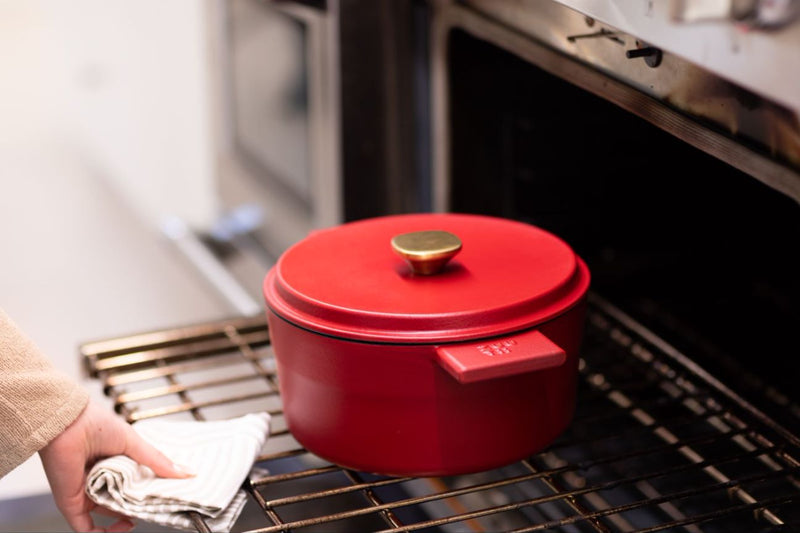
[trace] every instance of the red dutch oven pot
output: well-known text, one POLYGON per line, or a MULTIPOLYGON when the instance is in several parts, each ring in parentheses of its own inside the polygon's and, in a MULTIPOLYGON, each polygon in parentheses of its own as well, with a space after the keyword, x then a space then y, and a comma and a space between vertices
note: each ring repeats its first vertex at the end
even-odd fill
POLYGON ((579 350, 589 278, 588 268, 566 243, 540 228, 510 220, 459 214, 422 214, 375 218, 316 232, 287 250, 266 276, 263 287, 287 423, 292 434, 304 447, 331 462, 358 470, 394 475, 447 475, 479 471, 514 462, 542 449, 566 428, 574 411, 579 350))

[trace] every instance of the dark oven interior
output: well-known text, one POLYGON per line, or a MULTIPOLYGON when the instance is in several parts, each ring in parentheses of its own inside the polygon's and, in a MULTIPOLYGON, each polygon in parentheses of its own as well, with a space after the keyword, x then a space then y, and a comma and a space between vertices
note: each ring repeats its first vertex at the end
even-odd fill
POLYGON ((797 424, 799 362, 794 341, 800 322, 797 245, 800 241, 800 210, 795 200, 661 130, 652 124, 489 43, 457 29, 450 32, 448 48, 450 159, 450 207, 455 211, 482 213, 528 221, 560 235, 588 262, 593 275, 593 288, 686 352, 719 378, 733 385, 786 424, 797 424))

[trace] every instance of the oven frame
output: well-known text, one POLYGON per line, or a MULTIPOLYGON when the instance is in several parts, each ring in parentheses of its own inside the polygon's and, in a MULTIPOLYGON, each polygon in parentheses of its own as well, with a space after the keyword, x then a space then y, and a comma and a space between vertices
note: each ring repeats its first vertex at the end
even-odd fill
MULTIPOLYGON (((608 58, 595 58, 575 50, 570 57, 562 47, 568 36, 585 30, 589 19, 572 9, 553 3, 537 14, 541 24, 528 28, 525 33, 501 23, 495 18, 463 4, 450 1, 439 1, 432 4, 430 76, 431 83, 432 179, 433 210, 441 212, 450 211, 450 184, 451 178, 449 121, 448 36, 452 30, 459 29, 509 52, 550 73, 615 104, 701 150, 723 161, 800 202, 800 172, 706 125, 627 83, 589 66, 590 62, 607 63, 608 58)), ((670 57, 677 70, 692 68, 689 63, 676 57, 670 57)), ((638 40, 606 25, 601 25, 610 33, 632 41, 638 40)), ((524 8, 529 11, 535 10, 543 4, 529 3, 524 8)), ((592 31, 600 31, 592 18, 592 31)), ((635 72, 630 81, 637 83, 635 72)))

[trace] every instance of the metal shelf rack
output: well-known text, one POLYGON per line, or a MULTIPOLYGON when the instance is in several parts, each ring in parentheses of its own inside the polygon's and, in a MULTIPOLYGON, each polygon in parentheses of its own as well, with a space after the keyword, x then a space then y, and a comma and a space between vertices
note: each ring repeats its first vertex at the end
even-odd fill
MULTIPOLYGON (((523 461, 496 470, 446 478, 390 478, 340 468, 310 454, 293 439, 282 416, 279 388, 267 327, 264 318, 240 318, 83 344, 81 351, 90 374, 100 380, 118 412, 130 422, 155 417, 219 419, 267 409, 273 416, 271 435, 244 487, 250 497, 235 530, 261 533, 291 531, 520 531, 606 532, 705 531, 800 531, 800 440, 648 330, 598 296, 592 294, 580 366, 581 383, 575 420, 565 434, 546 450, 523 461)), ((209 531, 200 514, 191 516, 198 531, 209 531)), ((528 423, 521 412, 519 424, 528 423)))

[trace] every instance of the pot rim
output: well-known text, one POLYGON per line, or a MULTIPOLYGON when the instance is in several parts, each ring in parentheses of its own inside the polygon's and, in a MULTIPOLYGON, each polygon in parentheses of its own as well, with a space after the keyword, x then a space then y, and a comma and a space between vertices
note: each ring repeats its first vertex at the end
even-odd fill
POLYGON ((494 337, 531 328, 563 313, 585 296, 590 282, 590 274, 586 265, 562 239, 540 228, 517 221, 480 215, 448 213, 429 213, 381 217, 354 222, 315 232, 286 251, 264 277, 263 293, 267 306, 278 316, 304 329, 338 338, 395 344, 458 342, 494 337), (448 232, 456 234, 463 243, 463 250, 440 274, 420 275, 395 254, 388 244, 399 236, 448 232))
MULTIPOLYGON (((264 285, 264 290, 267 307, 272 314, 289 324, 311 333, 342 340, 371 344, 394 345, 434 345, 446 343, 450 344, 485 339, 490 339, 531 329, 553 320, 570 311, 584 300, 588 291, 590 279, 588 268, 582 260, 576 257, 577 267, 568 294, 540 310, 545 312, 532 316, 521 313, 517 320, 504 322, 504 327, 498 327, 495 323, 469 328, 447 328, 412 331, 401 329, 367 327, 363 325, 350 328, 344 326, 341 322, 328 320, 306 314, 287 304, 285 300, 279 296, 274 279, 276 275, 274 267, 268 272, 264 285)), ((388 316, 383 318, 390 324, 395 317, 388 316)), ((442 319, 438 316, 437 323, 442 319)))

